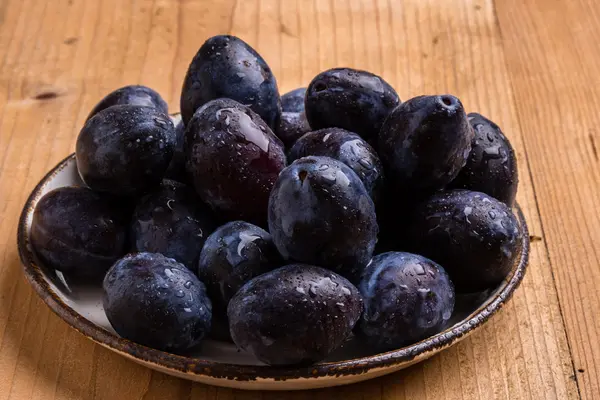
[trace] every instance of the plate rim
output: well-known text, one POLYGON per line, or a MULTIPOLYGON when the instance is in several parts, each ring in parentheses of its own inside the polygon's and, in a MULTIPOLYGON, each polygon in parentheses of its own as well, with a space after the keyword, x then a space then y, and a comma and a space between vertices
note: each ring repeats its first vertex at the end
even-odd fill
POLYGON ((35 261, 29 242, 27 228, 27 220, 47 183, 76 158, 73 153, 62 160, 43 177, 29 195, 19 218, 17 234, 17 247, 25 275, 36 292, 54 313, 64 320, 70 326, 91 340, 120 354, 127 356, 145 364, 153 364, 180 374, 220 379, 231 379, 241 381, 272 379, 278 381, 305 378, 322 378, 336 376, 361 374, 373 369, 389 368, 420 359, 449 347, 481 326, 500 310, 511 297, 522 281, 528 266, 530 247, 529 231, 521 207, 515 202, 516 216, 522 228, 523 245, 518 262, 504 282, 503 288, 495 294, 494 298, 474 311, 460 323, 454 325, 435 335, 406 347, 378 354, 340 361, 323 363, 302 367, 281 367, 229 364, 178 355, 147 347, 120 337, 92 323, 70 307, 52 290, 35 261))

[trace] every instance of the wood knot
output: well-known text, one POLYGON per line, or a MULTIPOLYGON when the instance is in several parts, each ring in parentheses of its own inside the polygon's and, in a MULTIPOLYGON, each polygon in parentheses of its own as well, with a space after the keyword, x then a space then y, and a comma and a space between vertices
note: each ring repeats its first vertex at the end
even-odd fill
POLYGON ((76 37, 68 37, 70 38, 67 38, 62 42, 66 45, 71 45, 75 43, 80 39, 76 37))
POLYGON ((32 97, 34 98, 34 99, 43 101, 47 100, 51 100, 56 98, 60 96, 60 94, 55 91, 44 91, 32 97))

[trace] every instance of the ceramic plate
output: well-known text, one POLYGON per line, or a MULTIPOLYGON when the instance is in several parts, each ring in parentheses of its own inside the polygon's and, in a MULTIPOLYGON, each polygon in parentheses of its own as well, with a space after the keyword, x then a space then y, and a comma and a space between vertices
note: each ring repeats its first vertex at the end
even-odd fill
POLYGON ((522 280, 527 266, 529 247, 529 237, 524 217, 520 209, 516 207, 515 212, 523 229, 523 243, 522 250, 510 274, 496 289, 477 294, 457 297, 456 309, 448 328, 439 334, 409 346, 381 354, 370 354, 357 342, 351 338, 325 361, 312 366, 291 368, 272 367, 264 365, 247 353, 238 351, 233 344, 211 340, 204 341, 201 349, 185 355, 175 355, 143 346, 119 337, 112 328, 104 314, 100 287, 83 286, 40 264, 30 245, 30 228, 34 209, 39 199, 50 190, 63 186, 82 185, 76 167, 75 156, 71 155, 61 162, 46 175, 33 191, 26 203, 20 219, 18 233, 18 246, 26 276, 35 290, 52 310, 74 328, 95 342, 115 352, 153 369, 183 378, 214 385, 243 389, 284 390, 307 389, 342 385, 366 380, 396 371, 426 359, 456 343, 480 327, 506 303, 522 280))

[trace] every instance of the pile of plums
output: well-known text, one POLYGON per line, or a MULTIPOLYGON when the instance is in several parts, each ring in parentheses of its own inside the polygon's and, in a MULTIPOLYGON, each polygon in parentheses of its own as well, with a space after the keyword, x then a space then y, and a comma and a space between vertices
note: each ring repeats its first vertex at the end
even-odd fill
POLYGON ((156 349, 181 353, 196 346, 207 336, 230 341, 271 366, 319 362, 353 335, 376 351, 395 349, 434 335, 449 326, 457 293, 474 293, 496 287, 506 278, 521 250, 522 230, 512 210, 518 182, 515 152, 498 126, 480 114, 466 114, 460 99, 451 95, 418 96, 402 103, 394 89, 376 74, 348 68, 336 68, 320 73, 307 86, 280 96, 276 80, 263 58, 245 42, 233 36, 214 36, 205 42, 192 60, 183 84, 179 116, 169 116, 167 105, 158 93, 144 86, 126 86, 107 95, 91 112, 76 141, 76 165, 85 186, 60 188, 47 193, 36 205, 31 240, 43 264, 67 274, 103 284, 105 313, 118 335, 156 349))

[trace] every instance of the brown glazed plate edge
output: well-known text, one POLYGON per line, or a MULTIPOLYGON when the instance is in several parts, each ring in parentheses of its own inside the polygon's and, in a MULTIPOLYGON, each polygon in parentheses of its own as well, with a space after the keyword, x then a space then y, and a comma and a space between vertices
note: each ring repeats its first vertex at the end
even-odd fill
POLYGON ((27 224, 28 215, 32 213, 46 183, 62 171, 75 156, 71 154, 52 168, 36 186, 28 198, 20 216, 17 235, 17 244, 25 275, 34 289, 51 310, 78 331, 93 341, 117 352, 145 363, 151 363, 179 374, 202 376, 213 378, 246 381, 261 379, 286 380, 309 378, 331 377, 361 374, 373 369, 389 368, 420 359, 429 353, 438 351, 448 347, 483 324, 503 306, 510 298, 523 279, 528 263, 530 243, 527 225, 520 206, 515 205, 517 218, 522 227, 523 247, 517 263, 503 284, 501 290, 495 293, 493 298, 477 309, 461 322, 431 337, 406 347, 370 356, 335 362, 321 363, 304 367, 279 367, 227 364, 172 354, 141 345, 120 337, 97 326, 77 313, 60 299, 44 278, 28 245, 27 224))

